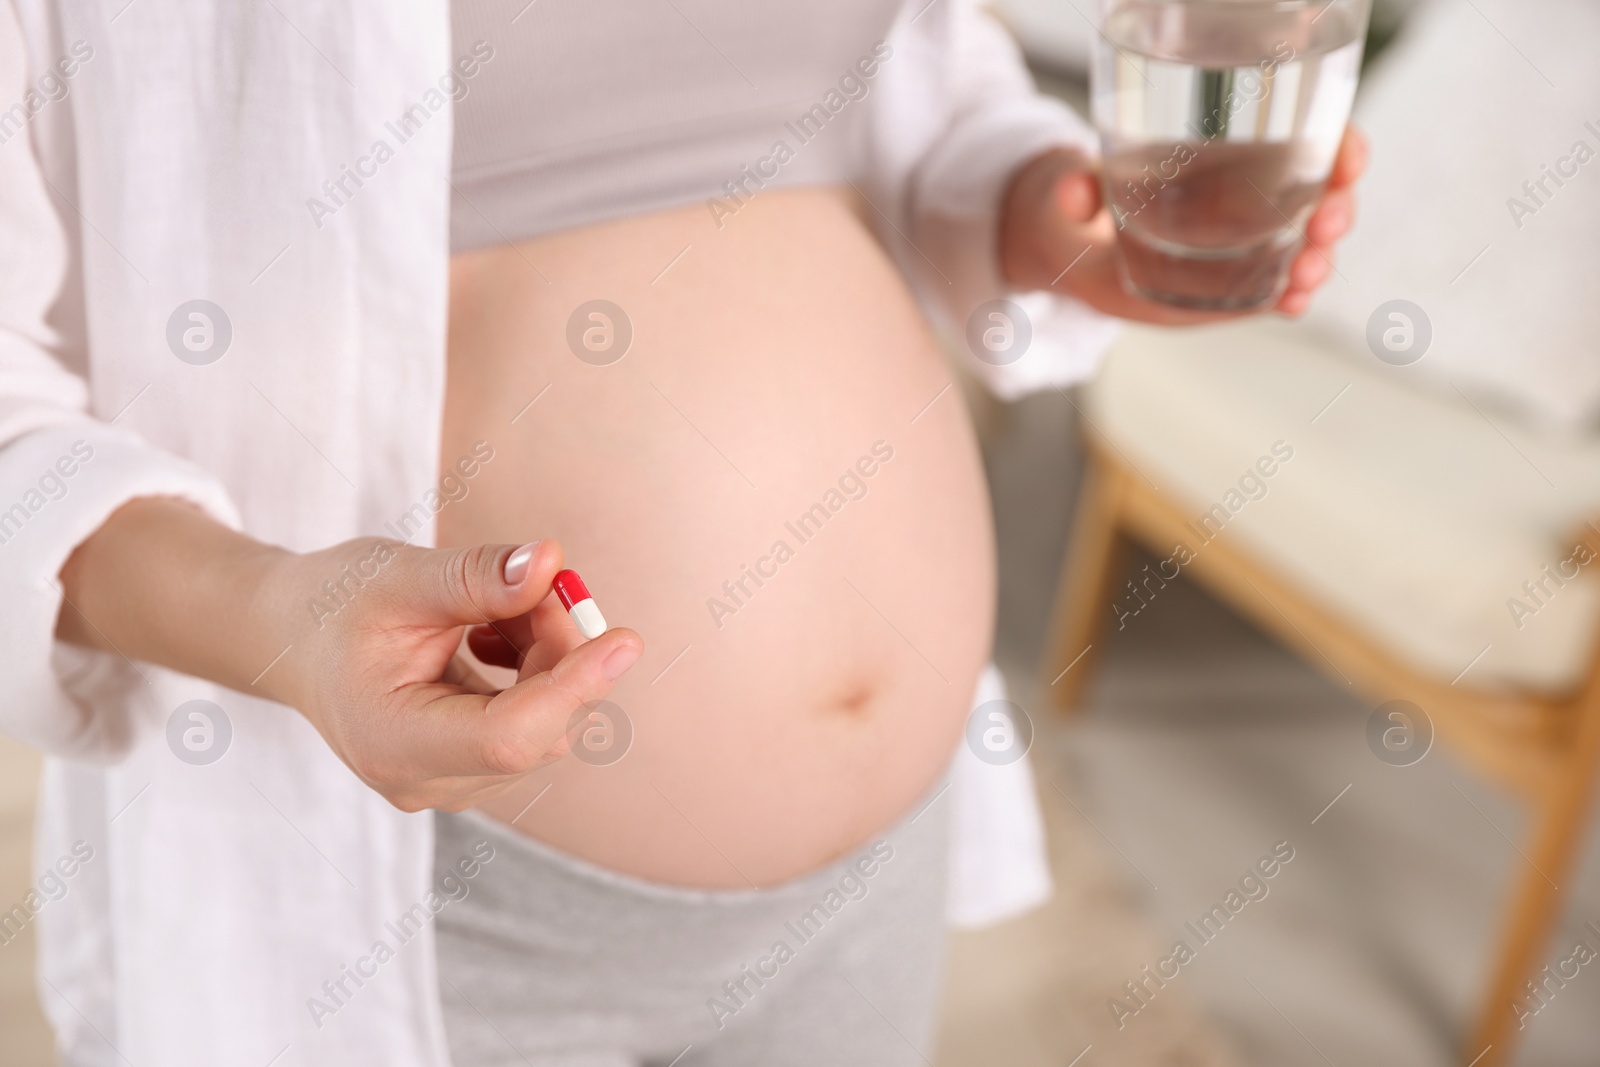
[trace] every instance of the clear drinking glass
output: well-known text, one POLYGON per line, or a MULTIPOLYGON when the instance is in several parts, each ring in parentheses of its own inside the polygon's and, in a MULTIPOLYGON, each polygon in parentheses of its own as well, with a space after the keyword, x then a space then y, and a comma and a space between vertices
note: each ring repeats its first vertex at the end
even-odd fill
POLYGON ((1108 0, 1103 7, 1092 72, 1092 114, 1102 140, 1104 195, 1118 227, 1118 257, 1123 284, 1131 293, 1182 307, 1213 310, 1249 309, 1273 303, 1285 288, 1288 266, 1303 242, 1303 229, 1328 177, 1350 110, 1359 71, 1371 0, 1108 0))

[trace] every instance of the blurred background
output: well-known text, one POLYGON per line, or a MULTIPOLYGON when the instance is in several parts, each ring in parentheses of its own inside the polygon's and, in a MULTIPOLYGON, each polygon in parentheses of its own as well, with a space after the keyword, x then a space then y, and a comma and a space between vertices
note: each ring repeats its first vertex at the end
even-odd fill
MULTIPOLYGON (((1356 115, 1374 143, 1357 230, 1308 318, 1177 333, 1128 329, 1095 384, 1002 405, 969 388, 992 483, 1002 565, 998 661, 1036 729, 1032 755, 1050 833, 1057 897, 1021 920, 955 937, 939 1065, 1458 1065, 1502 1062, 1587 1067, 1600 1063, 1600 971, 1577 946, 1600 952, 1600 832, 1588 816, 1600 736, 1600 526, 1600 162, 1599 8, 1579 1, 1424 0, 1376 5, 1356 115), (1294 857, 1208 941, 1191 931, 1281 841, 1294 857), (1171 578, 1173 533, 1220 504, 1225 522, 1171 578), (1406 301, 1414 347, 1400 354, 1368 340, 1393 301, 1406 301), (1488 991, 1494 973, 1538 978, 1519 1009, 1488 991), (1146 978, 1182 939, 1195 954, 1164 984, 1146 978), (1240 490, 1241 478, 1282 442, 1294 455, 1240 490)), ((1043 86, 1084 108, 1093 9, 1087 0, 1001 0, 996 9, 1020 37, 1043 86)), ((33 1067, 54 1062, 32 987, 32 928, 0 945, 0 1066, 33 1067)), ((36 757, 0 738, 0 902, 26 894, 36 757)))

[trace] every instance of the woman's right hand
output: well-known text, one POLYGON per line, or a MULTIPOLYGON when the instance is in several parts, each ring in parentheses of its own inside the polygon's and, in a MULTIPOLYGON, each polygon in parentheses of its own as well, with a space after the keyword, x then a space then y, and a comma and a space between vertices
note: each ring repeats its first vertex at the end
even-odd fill
POLYGON ((271 687, 315 725, 335 753, 366 783, 402 810, 470 808, 511 787, 523 776, 566 754, 568 722, 581 705, 604 698, 642 652, 642 639, 630 629, 614 629, 586 642, 552 594, 552 580, 564 563, 560 544, 547 540, 523 546, 489 545, 452 549, 425 549, 370 539, 353 541, 322 552, 283 557, 269 578, 273 600, 287 595, 298 601, 305 630, 278 667, 283 676, 271 687), (515 647, 522 671, 514 685, 497 693, 455 658, 464 627, 498 630, 503 644, 515 647))
POLYGON ((126 504, 74 552, 60 574, 66 601, 56 632, 61 639, 159 664, 298 708, 354 773, 398 808, 462 810, 512 787, 523 776, 566 754, 568 721, 582 704, 603 698, 643 651, 640 635, 622 627, 585 642, 550 591, 553 577, 562 568, 562 549, 555 541, 428 550, 371 537, 299 555, 260 544, 176 500, 149 498, 126 504), (488 650, 490 662, 522 666, 515 684, 496 693, 455 657, 465 629, 476 626, 472 648, 488 650))

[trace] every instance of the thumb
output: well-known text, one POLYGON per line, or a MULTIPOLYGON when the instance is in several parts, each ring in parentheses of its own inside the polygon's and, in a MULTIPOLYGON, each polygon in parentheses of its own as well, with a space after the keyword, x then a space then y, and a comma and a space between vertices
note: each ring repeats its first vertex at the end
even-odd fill
POLYGON ((608 696, 619 678, 640 659, 644 645, 638 634, 626 628, 614 628, 568 652, 551 670, 532 675, 493 696, 468 727, 478 737, 477 750, 483 754, 483 767, 469 773, 522 774, 542 764, 563 735, 571 728, 574 711, 608 696))
POLYGON ((1058 181, 1054 193, 1057 208, 1068 222, 1085 223, 1094 218, 1101 208, 1101 193, 1097 176, 1091 173, 1080 171, 1063 175, 1058 181))
POLYGON ((561 544, 551 539, 521 545, 483 545, 407 553, 403 593, 420 623, 446 626, 475 624, 515 617, 531 610, 549 595, 554 577, 564 564, 561 544))

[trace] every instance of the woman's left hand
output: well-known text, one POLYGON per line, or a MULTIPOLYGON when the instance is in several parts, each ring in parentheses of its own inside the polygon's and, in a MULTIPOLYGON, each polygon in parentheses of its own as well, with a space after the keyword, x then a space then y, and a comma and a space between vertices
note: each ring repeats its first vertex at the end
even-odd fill
MULTIPOLYGON (((1045 289, 1074 297, 1103 312, 1120 318, 1164 325, 1193 325, 1235 318, 1250 312, 1209 312, 1181 309, 1129 294, 1122 288, 1115 259, 1115 226, 1102 201, 1098 164, 1073 149, 1052 149, 1021 167, 1007 192, 1001 222, 1001 260, 1007 280, 1020 289, 1045 289)), ((1274 308, 1290 316, 1305 312, 1313 292, 1331 276, 1333 245, 1352 227, 1355 211, 1352 186, 1364 169, 1368 153, 1366 138, 1354 127, 1347 127, 1323 194, 1305 228, 1306 243, 1290 266, 1288 285, 1274 308)))

